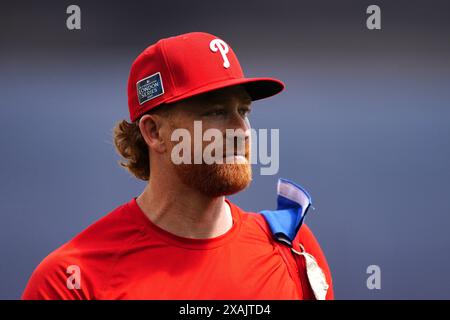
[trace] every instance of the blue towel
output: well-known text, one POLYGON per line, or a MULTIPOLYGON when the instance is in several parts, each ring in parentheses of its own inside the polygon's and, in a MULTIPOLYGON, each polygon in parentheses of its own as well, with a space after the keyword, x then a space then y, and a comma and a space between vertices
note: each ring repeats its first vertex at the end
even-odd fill
POLYGON ((286 179, 279 179, 277 189, 278 196, 277 199, 277 210, 264 210, 260 212, 269 224, 271 231, 275 239, 292 246, 292 242, 296 236, 302 224, 308 210, 312 203, 311 197, 306 190, 299 185, 286 179))

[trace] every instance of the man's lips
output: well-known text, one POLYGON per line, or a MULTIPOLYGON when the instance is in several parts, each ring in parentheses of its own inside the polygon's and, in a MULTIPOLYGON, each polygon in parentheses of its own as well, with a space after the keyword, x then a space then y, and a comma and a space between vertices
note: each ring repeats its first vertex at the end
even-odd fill
POLYGON ((236 152, 238 151, 231 153, 225 155, 224 157, 225 163, 232 164, 247 164, 249 161, 249 152, 236 152))
POLYGON ((224 154, 224 158, 225 157, 240 156, 248 158, 249 154, 249 151, 236 151, 232 152, 224 154))
POLYGON ((245 157, 248 155, 245 153, 236 153, 238 152, 234 153, 225 154, 224 157, 240 156, 245 157))

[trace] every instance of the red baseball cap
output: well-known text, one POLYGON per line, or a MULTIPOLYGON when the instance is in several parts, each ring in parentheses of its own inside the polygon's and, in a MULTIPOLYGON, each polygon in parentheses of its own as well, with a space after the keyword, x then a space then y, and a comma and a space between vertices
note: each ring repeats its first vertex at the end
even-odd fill
POLYGON ((281 92, 284 88, 284 84, 279 80, 271 78, 245 78, 237 57, 230 46, 223 40, 211 34, 200 32, 193 32, 162 39, 145 49, 134 61, 131 68, 128 84, 128 102, 131 121, 135 121, 146 112, 162 104, 175 102, 202 93, 234 85, 243 85, 252 99, 256 100, 266 98, 281 92))

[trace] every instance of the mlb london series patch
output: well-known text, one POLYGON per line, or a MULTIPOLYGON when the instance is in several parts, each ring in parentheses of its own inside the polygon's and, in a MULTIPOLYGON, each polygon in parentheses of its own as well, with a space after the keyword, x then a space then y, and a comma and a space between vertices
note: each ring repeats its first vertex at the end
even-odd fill
POLYGON ((160 72, 157 73, 138 81, 136 85, 137 85, 137 92, 139 103, 140 105, 161 95, 164 94, 164 90, 160 72))

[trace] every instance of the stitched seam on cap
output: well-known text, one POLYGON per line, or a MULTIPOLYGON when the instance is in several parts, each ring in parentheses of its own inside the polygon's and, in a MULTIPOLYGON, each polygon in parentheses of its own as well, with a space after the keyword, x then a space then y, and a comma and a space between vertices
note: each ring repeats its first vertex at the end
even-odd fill
POLYGON ((168 71, 170 80, 172 84, 172 91, 175 91, 171 93, 175 96, 178 92, 177 87, 175 83, 174 79, 172 75, 173 74, 172 71, 171 66, 166 55, 165 44, 164 40, 161 40, 161 44, 159 49, 160 51, 160 53, 163 58, 166 68, 168 71))

